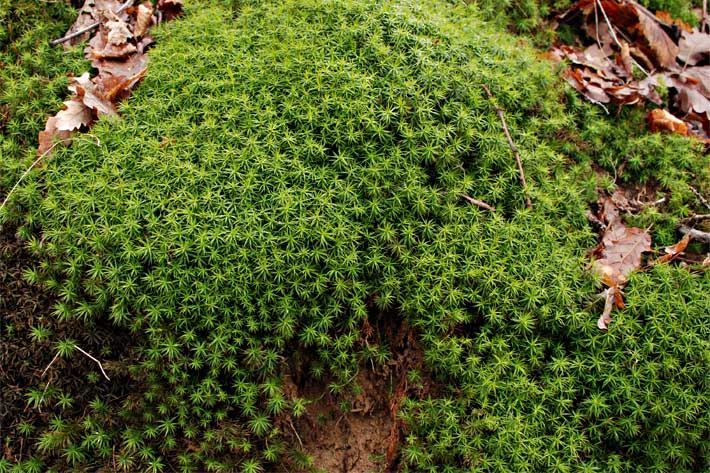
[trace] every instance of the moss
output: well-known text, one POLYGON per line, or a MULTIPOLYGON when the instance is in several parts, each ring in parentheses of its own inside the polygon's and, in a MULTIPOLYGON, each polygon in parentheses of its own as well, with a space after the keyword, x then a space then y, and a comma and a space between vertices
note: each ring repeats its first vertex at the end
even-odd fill
MULTIPOLYGON (((586 269, 586 251, 596 243, 584 214, 597 182, 588 175, 589 161, 610 143, 613 149, 642 156, 632 164, 639 179, 667 166, 673 177, 667 186, 686 187, 691 168, 702 160, 688 141, 666 140, 639 132, 631 146, 589 106, 562 99, 557 74, 525 45, 478 20, 473 7, 436 2, 286 0, 242 3, 236 18, 217 1, 190 6, 185 19, 160 29, 149 72, 131 100, 122 106, 123 119, 100 120, 88 137, 61 151, 16 194, 12 208, 27 211, 25 233, 43 262, 36 274, 60 296, 55 315, 61 320, 110 320, 118 330, 135 332, 140 358, 130 369, 146 386, 121 404, 119 416, 94 403, 82 422, 57 423, 39 436, 38 448, 58 466, 92 468, 115 460, 127 470, 254 471, 270 468, 288 453, 277 420, 301 405, 286 395, 279 379, 296 355, 334 391, 348 385, 364 362, 381 363, 391 355, 387 346, 364 345, 360 328, 368 318, 404 318, 417 330, 429 369, 445 388, 437 399, 409 399, 402 414, 408 424, 402 467, 419 470, 594 471, 618 464, 618 471, 701 470, 707 457, 707 404, 708 276, 662 267, 635 276, 629 286, 628 309, 619 313, 609 333, 599 332, 594 323, 602 306, 592 298, 599 289, 586 269), (501 106, 523 157, 534 208, 526 210, 515 163, 494 107, 501 106), (496 206, 495 214, 467 204, 462 193, 496 206), (559 139, 579 127, 579 144, 559 139), (482 85, 489 87, 496 99, 487 98, 482 85)), ((620 157, 610 154, 607 167, 615 167, 620 157)))
POLYGON ((0 5, 0 85, 0 174, 0 188, 9 188, 32 161, 30 160, 35 151, 39 131, 43 130, 47 118, 61 108, 63 98, 68 95, 67 87, 70 74, 78 75, 88 68, 79 49, 66 53, 60 48, 50 46, 49 41, 63 34, 76 16, 76 11, 64 2, 39 2, 32 0, 1 0, 0 5))

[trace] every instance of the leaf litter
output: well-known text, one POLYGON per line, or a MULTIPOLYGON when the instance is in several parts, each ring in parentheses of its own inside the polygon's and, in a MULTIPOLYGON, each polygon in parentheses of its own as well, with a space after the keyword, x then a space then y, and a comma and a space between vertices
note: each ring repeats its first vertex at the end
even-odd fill
POLYGON ((53 44, 63 43, 66 49, 88 40, 84 54, 98 72, 93 78, 88 72, 77 78, 73 78, 68 88, 74 95, 64 103, 64 109, 48 119, 45 128, 39 135, 38 157, 48 155, 57 142, 69 144, 72 133, 90 128, 99 117, 106 115, 117 115, 116 104, 129 96, 131 91, 142 78, 147 70, 148 60, 147 51, 154 39, 149 35, 151 27, 163 20, 173 19, 181 13, 184 0, 160 0, 155 9, 149 0, 136 6, 132 0, 122 3, 117 0, 85 0, 75 22, 69 29, 64 37, 54 41, 53 44))
POLYGON ((580 33, 575 46, 557 45, 552 48, 551 56, 558 61, 567 60, 569 65, 563 74, 567 82, 590 101, 604 107, 608 104, 621 106, 651 103, 663 108, 649 112, 647 119, 651 131, 662 131, 697 137, 710 144, 710 34, 672 18, 665 12, 651 12, 634 0, 580 0, 558 16, 555 23, 568 25, 580 33), (668 99, 664 101, 660 92, 668 89, 668 99))

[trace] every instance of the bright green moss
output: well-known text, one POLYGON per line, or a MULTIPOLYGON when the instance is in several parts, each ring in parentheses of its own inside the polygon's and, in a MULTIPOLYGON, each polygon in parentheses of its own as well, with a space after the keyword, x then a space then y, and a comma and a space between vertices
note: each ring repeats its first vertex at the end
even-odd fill
MULTIPOLYGON (((445 387, 441 398, 406 402, 408 433, 402 463, 412 470, 594 471, 619 461, 619 470, 700 469, 707 455, 707 386, 702 370, 708 359, 708 277, 662 267, 636 276, 629 286, 629 309, 618 315, 609 333, 599 332, 594 323, 602 306, 591 299, 599 290, 586 270, 586 251, 596 243, 585 217, 590 181, 578 178, 588 167, 585 156, 565 157, 556 138, 575 125, 583 112, 562 105, 556 73, 525 47, 474 19, 470 9, 435 2, 376 2, 289 0, 241 4, 237 17, 210 2, 190 7, 186 18, 160 30, 147 76, 118 119, 100 121, 88 136, 61 151, 18 193, 13 205, 29 209, 28 226, 44 233, 44 244, 33 244, 45 261, 40 272, 59 295, 58 318, 110 319, 118 329, 135 331, 141 357, 130 370, 146 389, 126 401, 118 419, 96 404, 81 424, 56 425, 40 437, 41 448, 68 464, 95 465, 117 460, 127 470, 180 471, 260 471, 292 448, 278 441, 277 415, 299 408, 281 389, 279 377, 297 357, 335 389, 348 384, 364 361, 382 362, 390 349, 363 345, 359 329, 369 317, 405 318, 418 330, 429 369, 445 387), (524 161, 535 209, 526 210, 515 163, 484 83, 503 109, 524 161), (487 201, 498 209, 495 215, 465 203, 460 194, 487 201), (200 448, 185 452, 186 439, 200 448)), ((656 151, 679 149, 698 161, 686 141, 656 151)))
POLYGON ((35 0, 0 0, 0 188, 9 188, 32 161, 39 131, 43 130, 47 119, 62 107, 62 99, 69 93, 66 89, 70 74, 78 75, 88 68, 79 49, 66 54, 62 49, 50 46, 49 41, 63 34, 76 16, 76 10, 62 2, 42 2, 35 0))

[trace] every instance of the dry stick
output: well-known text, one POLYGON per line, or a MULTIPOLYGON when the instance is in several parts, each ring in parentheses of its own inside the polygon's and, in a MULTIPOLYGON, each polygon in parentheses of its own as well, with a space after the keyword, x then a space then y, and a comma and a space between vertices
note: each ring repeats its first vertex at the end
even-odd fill
MULTIPOLYGON (((50 44, 54 46, 61 44, 84 34, 91 31, 99 26, 100 26, 101 22, 96 22, 61 38, 59 38, 51 41, 50 44)), ((117 9, 117 10, 112 13, 118 14, 124 11, 134 3, 134 0, 128 0, 117 9)))
POLYGON ((500 120, 510 148, 512 151, 516 160, 519 172, 519 176, 525 197, 527 208, 532 208, 532 203, 527 192, 527 185, 521 158, 519 151, 513 140, 508 128, 505 118, 503 110, 495 103, 495 99, 490 90, 484 83, 482 86, 494 106, 500 120))
MULTIPOLYGON (((86 356, 97 363, 103 375, 106 379, 110 381, 110 379, 105 372, 101 362, 88 353, 80 347, 74 343, 74 347, 86 356)), ((53 358, 47 366, 39 377, 43 377, 49 369, 55 362, 60 355, 58 351, 53 358)), ((52 381, 50 380, 46 384, 41 397, 38 404, 38 409, 41 414, 41 403, 45 396, 47 390, 52 381)))
MULTIPOLYGON (((621 44, 616 35, 614 26, 612 25, 600 0, 596 0, 595 5, 598 5, 603 15, 609 29, 611 37, 620 49, 623 48, 621 44)), ((647 72, 633 57, 631 58, 634 63, 646 76, 650 76, 649 72, 647 72)))
POLYGON ((694 215, 686 218, 682 220, 684 223, 692 225, 706 220, 710 220, 710 214, 700 214, 698 215, 694 215))
POLYGON ((468 202, 481 208, 492 212, 495 212, 496 208, 483 201, 476 199, 464 194, 462 194, 461 197, 468 202))
POLYGON ((706 244, 710 244, 710 232, 706 232, 691 228, 685 225, 681 225, 679 229, 681 233, 685 234, 689 234, 692 239, 702 242, 706 244))
POLYGON ((710 202, 696 189, 693 186, 689 185, 689 187, 691 190, 700 201, 702 203, 709 209, 710 209, 710 202))
POLYGON ((99 366, 102 373, 105 378, 110 381, 110 379, 105 372, 101 362, 85 351, 82 348, 75 344, 75 348, 92 360, 96 362, 99 366))

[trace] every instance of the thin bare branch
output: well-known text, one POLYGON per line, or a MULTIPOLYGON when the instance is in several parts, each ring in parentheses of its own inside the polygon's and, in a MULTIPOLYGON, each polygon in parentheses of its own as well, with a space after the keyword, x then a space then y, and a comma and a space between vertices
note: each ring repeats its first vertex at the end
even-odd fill
POLYGON ((710 232, 706 232, 702 231, 689 227, 685 225, 680 225, 679 229, 681 233, 690 235, 693 240, 699 241, 706 244, 710 244, 710 232))
POLYGON ((103 367, 100 361, 88 353, 80 347, 79 346, 75 344, 75 348, 77 349, 86 356, 97 363, 103 375, 106 379, 110 381, 110 379, 105 372, 103 367))
MULTIPOLYGON (((75 32, 65 36, 51 41, 50 44, 54 46, 58 45, 71 40, 93 30, 102 24, 99 22, 95 22, 75 32)), ((124 11, 134 3, 134 0, 128 0, 123 4, 116 10, 112 13, 118 14, 124 11)))
POLYGON ((493 212, 495 212, 496 208, 487 203, 483 201, 476 199, 464 194, 460 196, 465 200, 471 204, 478 206, 480 208, 493 212))
POLYGON ((500 120, 510 148, 514 155, 518 168, 520 181, 525 195, 526 205, 528 208, 532 208, 532 203, 527 191, 527 185, 521 158, 519 151, 512 138, 502 109, 495 103, 495 99, 489 88, 484 83, 482 86, 494 106, 500 120))

